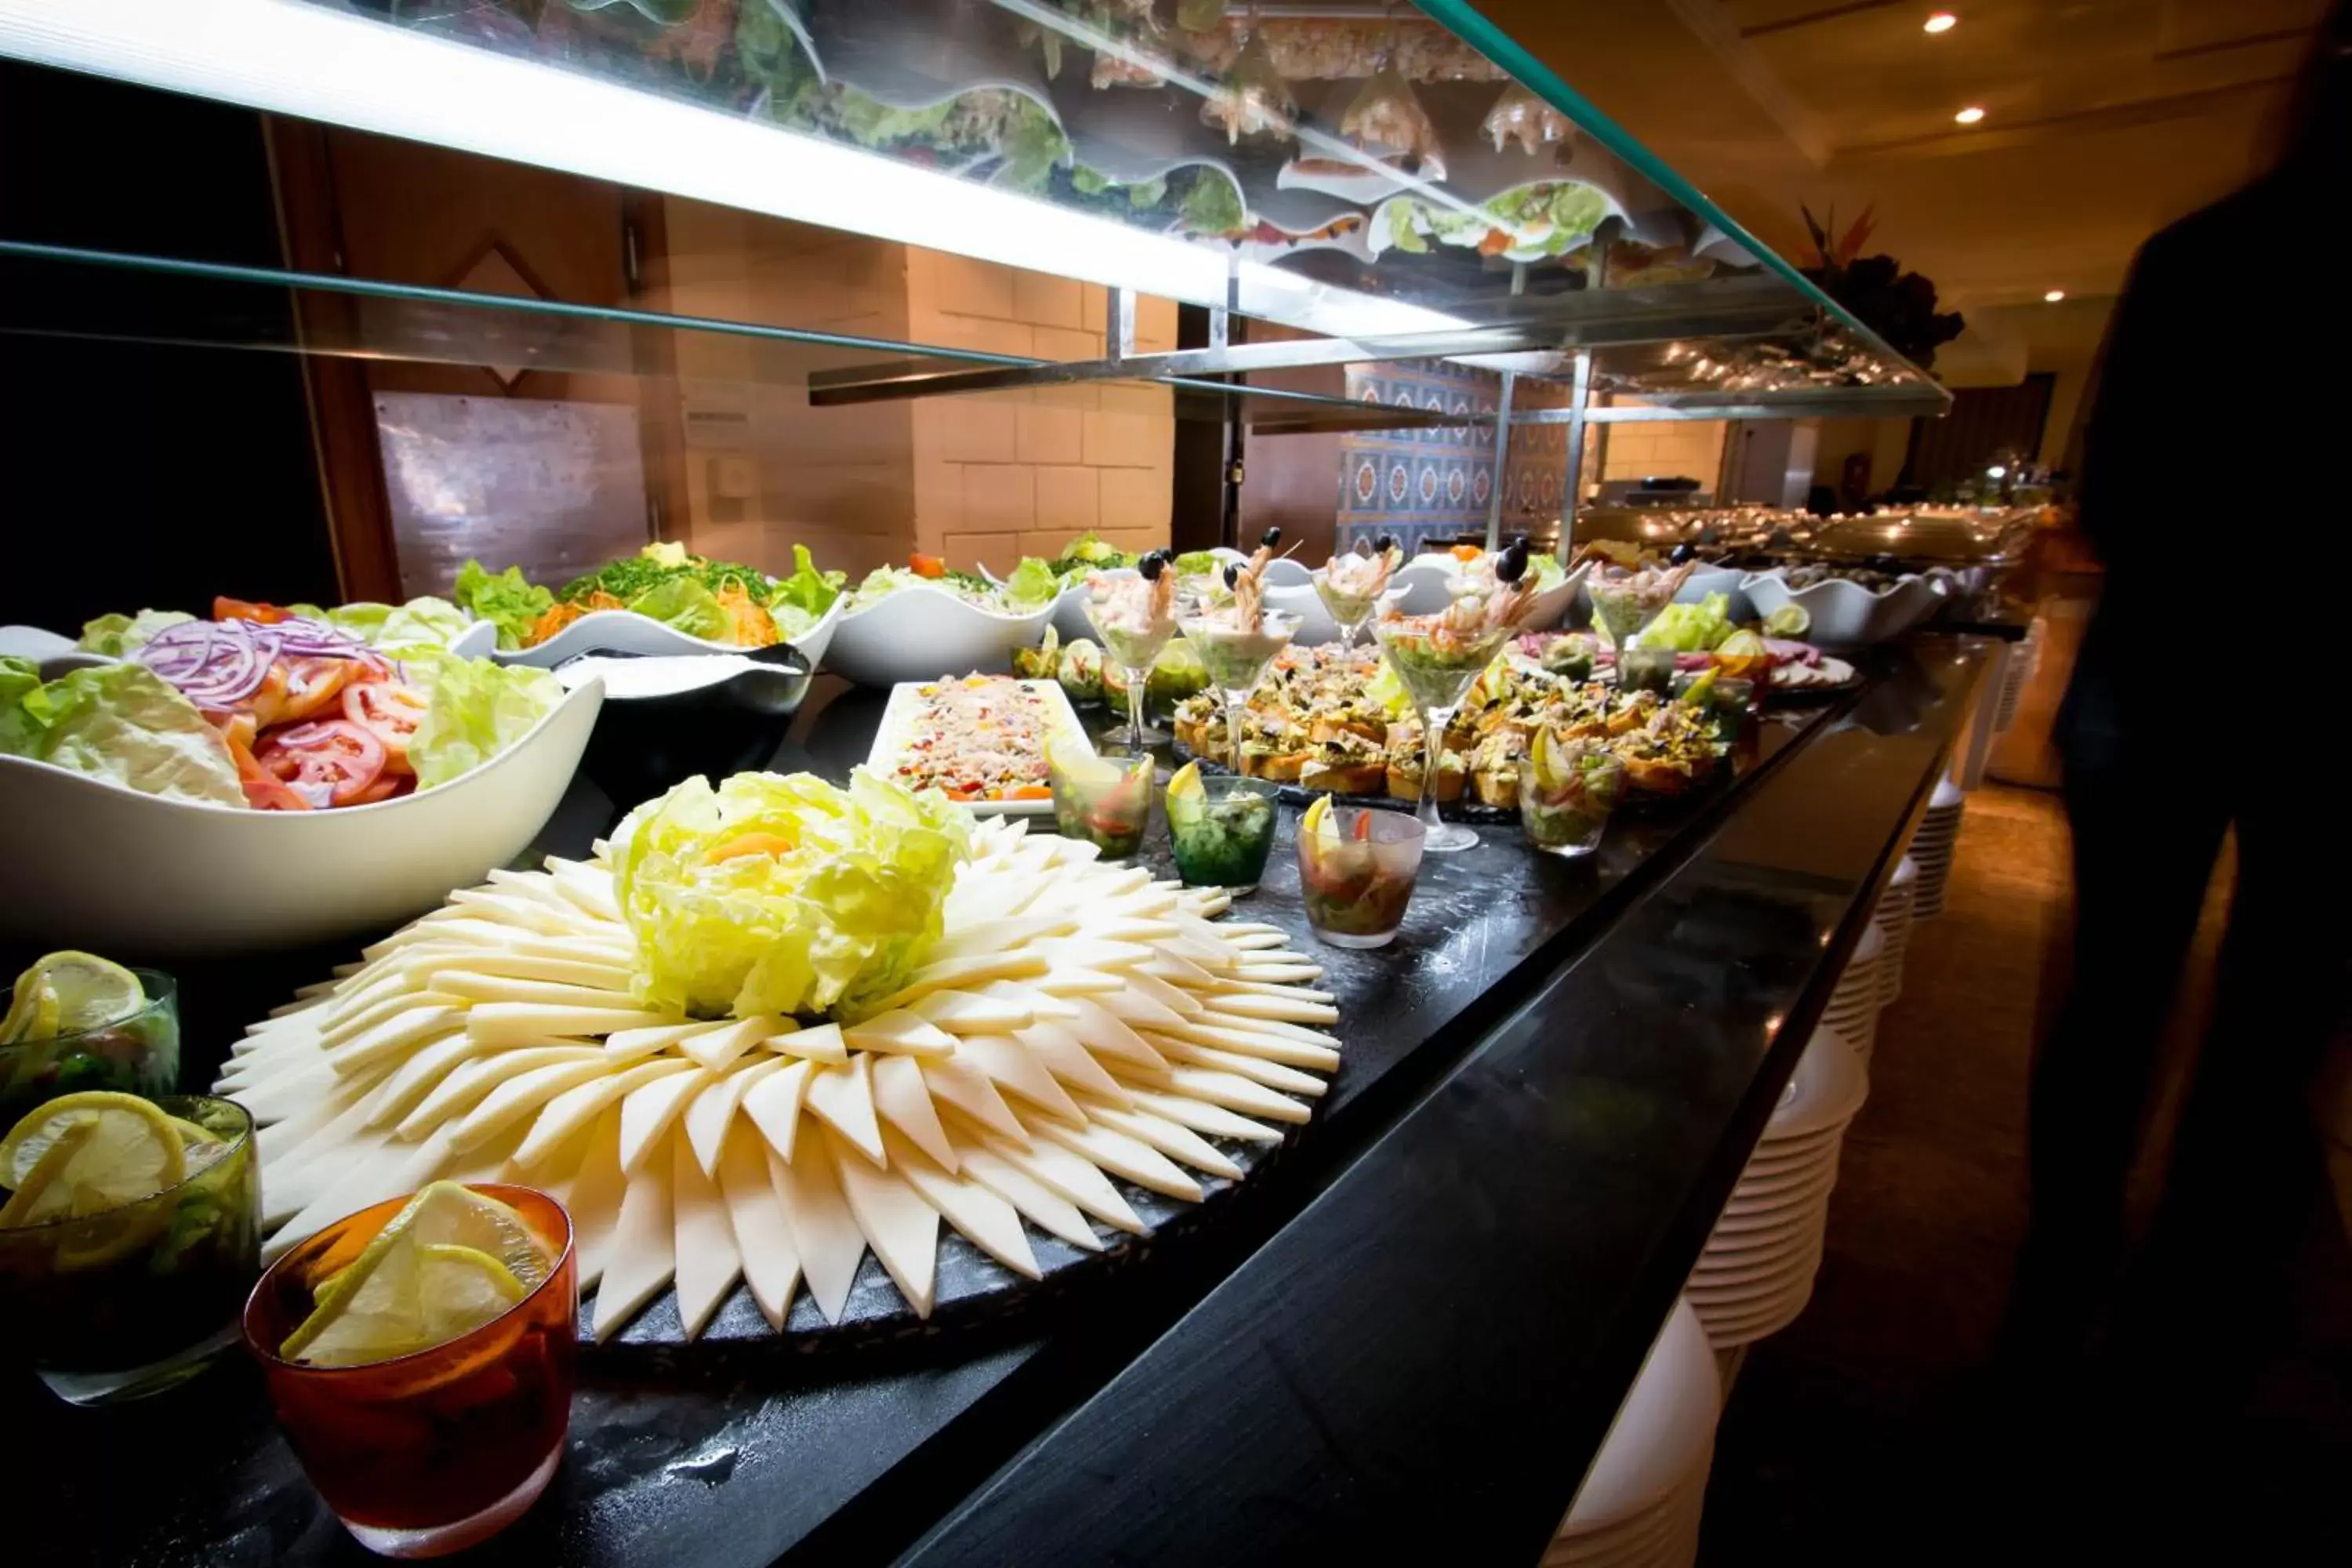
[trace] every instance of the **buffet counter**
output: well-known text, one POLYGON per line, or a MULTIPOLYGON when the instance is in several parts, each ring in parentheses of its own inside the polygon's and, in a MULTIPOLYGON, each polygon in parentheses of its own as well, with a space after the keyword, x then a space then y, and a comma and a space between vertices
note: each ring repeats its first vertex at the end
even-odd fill
MULTIPOLYGON (((1883 878, 1969 722, 1986 645, 1939 637, 1874 656, 1863 688, 1822 706, 1778 711, 1728 783, 1671 812, 1623 813, 1584 865, 1529 854, 1515 827, 1481 826, 1478 848, 1426 862, 1398 943, 1370 953, 1319 947, 1309 934, 1286 847, 1245 909, 1312 952, 1342 1013, 1343 1065, 1301 1134, 1188 1224, 1037 1289, 896 1334, 583 1348, 568 1453, 545 1500, 468 1560, 732 1568, 779 1562, 1290 1563, 1353 1550, 1386 1560, 1441 1543, 1447 1561, 1532 1562, 1557 1522, 1795 1064, 1883 878)), ((236 1357, 175 1395, 102 1412, 62 1408, 28 1384, 0 1396, 17 1444, 11 1489, 57 1530, 42 1562, 247 1563, 369 1561, 308 1484, 269 1416, 255 1370, 236 1357)), ((320 972, 320 953, 184 969, 189 1082, 205 1081, 239 1025, 320 972)), ((883 699, 826 680, 812 692, 775 766, 842 778, 869 750, 883 699)), ((581 781, 542 837, 541 850, 577 855, 611 823, 611 805, 581 781)))

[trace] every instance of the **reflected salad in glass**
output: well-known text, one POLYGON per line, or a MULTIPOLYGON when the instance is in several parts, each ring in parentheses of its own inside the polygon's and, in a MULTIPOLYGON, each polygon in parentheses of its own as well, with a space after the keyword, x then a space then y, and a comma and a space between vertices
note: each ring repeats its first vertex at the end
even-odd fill
POLYGON ((1598 848, 1610 816, 1623 795, 1626 774, 1624 764, 1601 740, 1589 738, 1564 739, 1551 729, 1538 730, 1522 765, 1519 795, 1522 824, 1529 840, 1537 848, 1565 857, 1581 857, 1598 848))
POLYGON ((1078 752, 1073 747, 1048 742, 1047 760, 1057 830, 1065 837, 1095 844, 1106 859, 1124 858, 1137 853, 1149 826, 1156 765, 1154 756, 1141 749, 1078 752))
POLYGON ((26 968, 8 994, 5 1016, 0 1017, 0 1124, 10 1123, 31 1109, 58 1096, 89 1089, 111 1089, 149 1097, 168 1093, 176 1087, 180 1042, 176 988, 171 977, 154 971, 127 969, 95 955, 70 951, 48 954, 26 968))

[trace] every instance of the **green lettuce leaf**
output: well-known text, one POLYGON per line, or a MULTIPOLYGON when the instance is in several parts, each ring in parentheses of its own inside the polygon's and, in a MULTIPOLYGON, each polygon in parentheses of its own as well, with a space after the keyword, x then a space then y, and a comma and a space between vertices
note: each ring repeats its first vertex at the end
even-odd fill
POLYGON ((1674 649, 1678 652, 1699 652, 1713 648, 1730 636, 1732 629, 1727 615, 1727 595, 1709 593, 1699 604, 1678 603, 1666 605, 1635 640, 1643 647, 1674 649))
POLYGON ((861 766, 845 792, 810 774, 741 773, 713 786, 698 776, 632 812, 612 836, 616 900, 638 943, 637 991, 646 1001, 707 1016, 830 1014, 849 1019, 901 985, 941 932, 943 902, 970 848, 967 818, 935 790, 917 795, 861 766))
POLYGON ((320 612, 317 618, 396 657, 412 648, 426 649, 445 647, 466 631, 471 623, 465 612, 447 600, 424 595, 399 605, 361 601, 320 612))
POLYGON ((495 622, 499 628, 499 646, 509 649, 520 647, 532 625, 553 605, 554 597, 548 590, 527 583, 519 568, 511 567, 494 576, 476 560, 468 559, 459 572, 453 593, 454 600, 478 618, 495 622))
POLYGON ((0 752, 48 763, 166 798, 243 807, 247 804, 234 762, 220 733, 179 690, 141 665, 127 662, 78 670, 45 685, 28 660, 0 658, 0 752))
POLYGON ((1567 574, 1555 554, 1538 552, 1529 553, 1528 565, 1537 592, 1547 592, 1556 587, 1565 580, 1567 574))
POLYGON ((811 552, 804 545, 793 545, 795 569, 792 575, 780 581, 768 607, 786 640, 806 634, 827 612, 845 588, 846 573, 837 570, 820 573, 814 568, 811 552))
POLYGON ((183 612, 143 609, 135 616, 111 614, 86 622, 76 646, 79 650, 123 658, 167 626, 190 622, 196 617, 183 612))
POLYGON ((1042 558, 1025 556, 1021 558, 1015 569, 1003 582, 1001 592, 1005 606, 1022 612, 1033 611, 1053 603, 1061 591, 1061 584, 1051 565, 1042 558))
POLYGON ((688 635, 714 641, 730 641, 730 619, 710 588, 694 576, 678 575, 663 582, 630 600, 627 607, 633 612, 654 619, 688 635))
POLYGON ((428 653, 404 660, 411 679, 429 690, 427 711, 410 740, 407 754, 421 790, 444 784, 482 764, 522 737, 562 698, 562 689, 551 673, 523 666, 502 667, 488 659, 467 659, 428 653))
POLYGON ((1204 168, 1192 182, 1180 206, 1180 217, 1184 227, 1192 234, 1211 237, 1230 234, 1245 227, 1247 219, 1239 193, 1231 180, 1220 174, 1204 168))

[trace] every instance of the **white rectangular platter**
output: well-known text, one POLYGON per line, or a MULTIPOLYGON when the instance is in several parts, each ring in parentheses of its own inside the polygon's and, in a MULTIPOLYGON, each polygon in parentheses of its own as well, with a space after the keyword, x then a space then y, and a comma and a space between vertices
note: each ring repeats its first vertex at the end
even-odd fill
MULTIPOLYGON (((886 777, 895 777, 920 710, 922 688, 943 682, 901 682, 893 687, 866 764, 886 777)), ((1055 740, 1091 753, 1093 747, 1085 729, 1058 683, 1048 679, 1033 679, 1015 682, 1045 696, 1055 740)), ((1051 799, 1008 801, 975 801, 958 803, 975 815, 1036 816, 1050 816, 1053 809, 1051 799)))

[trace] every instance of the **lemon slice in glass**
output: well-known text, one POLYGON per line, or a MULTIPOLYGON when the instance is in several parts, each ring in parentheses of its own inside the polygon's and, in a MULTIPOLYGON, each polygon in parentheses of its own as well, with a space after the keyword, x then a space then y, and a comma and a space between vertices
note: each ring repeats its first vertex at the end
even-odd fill
POLYGON ((0 1043, 47 1038, 100 1028, 132 1016, 147 1004, 143 987, 134 973, 110 960, 77 951, 63 951, 40 958, 19 976, 6 1019, 0 1023, 0 1043))
POLYGON ((1166 792, 1170 799, 1189 800, 1202 797, 1205 793, 1197 762, 1188 762, 1171 776, 1166 792))
POLYGON ((1810 614, 1804 607, 1794 604, 1786 604, 1768 615, 1762 623, 1765 633, 1769 636, 1792 639, 1802 638, 1811 629, 1810 614))
POLYGON ((454 1182, 437 1182, 422 1190, 369 1244, 355 1260, 320 1287, 311 1314, 280 1346, 280 1356, 311 1365, 352 1366, 389 1360, 443 1344, 495 1319, 546 1278, 551 1262, 529 1226, 509 1206, 454 1182))
POLYGON ((0 1175, 16 1192, 0 1216, 0 1224, 26 1225, 56 1218, 95 1215, 146 1198, 179 1184, 186 1173, 183 1136, 173 1120, 150 1101, 111 1091, 91 1091, 61 1097, 30 1111, 0 1142, 0 1175), (69 1150, 63 1159, 56 1154, 61 1146, 69 1150))

